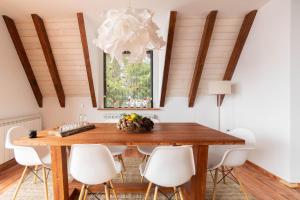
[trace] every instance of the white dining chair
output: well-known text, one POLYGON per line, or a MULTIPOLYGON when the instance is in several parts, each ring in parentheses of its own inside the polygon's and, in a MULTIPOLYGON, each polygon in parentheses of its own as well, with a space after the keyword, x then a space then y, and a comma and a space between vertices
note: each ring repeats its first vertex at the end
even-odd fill
MULTIPOLYGON (((123 170, 121 171, 126 171, 125 163, 124 162, 123 155, 127 149, 128 147, 125 145, 109 145, 107 146, 108 148, 111 152, 114 157, 118 159, 118 161, 122 164, 122 168, 123 170)), ((106 119, 105 122, 108 123, 117 123, 118 121, 118 119, 106 119)), ((120 173, 121 177, 123 183, 124 181, 123 172, 120 173)))
POLYGON ((119 161, 115 161, 110 151, 106 146, 99 144, 77 144, 71 146, 70 163, 70 172, 74 179, 82 183, 83 183, 80 194, 79 200, 86 199, 89 191, 88 187, 92 185, 104 184, 106 200, 109 200, 109 190, 112 190, 115 199, 117 200, 117 195, 112 182, 112 179, 116 177, 121 171, 122 167, 119 161))
POLYGON ((179 194, 180 198, 183 200, 183 195, 180 186, 189 181, 194 174, 195 176, 195 167, 192 146, 161 146, 155 148, 150 156, 149 161, 145 162, 140 165, 140 170, 141 176, 145 177, 149 182, 149 184, 144 199, 147 200, 153 183, 155 185, 154 200, 158 199, 157 198, 158 192, 158 186, 166 187, 170 187, 174 189, 174 194, 177 200, 179 194))
POLYGON ((40 179, 37 174, 39 167, 42 169, 43 178, 41 179, 44 183, 45 200, 48 200, 48 196, 47 175, 45 171, 50 170, 51 160, 50 152, 48 147, 41 146, 37 147, 20 146, 14 145, 13 141, 18 138, 28 136, 29 131, 25 128, 20 126, 16 126, 9 129, 7 132, 5 144, 6 148, 14 150, 15 161, 16 159, 17 163, 25 167, 20 178, 14 194, 12 198, 14 200, 16 199, 19 190, 27 175, 27 171, 30 170, 34 175, 34 183, 37 177, 40 179))
POLYGON ((256 141, 255 136, 253 132, 247 129, 243 128, 237 128, 227 133, 231 135, 245 140, 245 145, 238 145, 216 146, 210 147, 208 158, 208 169, 211 173, 211 175, 213 170, 215 175, 212 175, 213 179, 213 190, 212 199, 214 200, 216 196, 216 192, 217 186, 220 182, 225 180, 225 178, 229 178, 238 184, 239 184, 244 195, 244 199, 249 199, 246 191, 238 177, 233 174, 233 169, 242 165, 247 161, 248 155, 251 150, 255 149, 256 141), (221 179, 218 179, 219 172, 223 173, 221 179))

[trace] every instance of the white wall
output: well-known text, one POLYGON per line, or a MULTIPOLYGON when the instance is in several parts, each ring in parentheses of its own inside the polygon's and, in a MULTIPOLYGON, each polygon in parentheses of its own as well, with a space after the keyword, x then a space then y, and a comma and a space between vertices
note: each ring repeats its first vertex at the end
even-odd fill
MULTIPOLYGON (((168 98, 168 102, 163 109, 155 111, 125 111, 128 112, 136 112, 142 114, 155 114, 160 122, 198 122, 202 124, 210 127, 217 128, 217 109, 215 99, 214 97, 205 96, 201 96, 196 104, 194 108, 188 108, 188 99, 181 97, 176 97, 168 98)), ((48 128, 55 127, 63 123, 74 122, 79 120, 80 109, 80 105, 83 104, 85 105, 85 111, 88 117, 88 121, 93 122, 104 122, 105 118, 104 119, 105 114, 110 113, 124 113, 124 111, 109 111, 97 110, 97 108, 92 108, 90 97, 66 97, 66 108, 60 108, 59 104, 56 97, 45 97, 44 100, 44 106, 40 109, 43 119, 43 127, 48 128)))
POLYGON ((291 129, 290 143, 291 141, 290 150, 291 154, 290 158, 291 172, 291 182, 300 182, 300 155, 299 157, 300 151, 300 144, 299 146, 300 138, 300 107, 299 102, 300 104, 300 88, 299 90, 300 82, 300 35, 300 12, 299 14, 300 6, 300 0, 292 0, 292 11, 291 44, 291 69, 290 73, 291 79, 290 85, 291 85, 291 129))
POLYGON ((289 108, 290 102, 290 18, 291 10, 290 1, 282 0, 272 0, 266 5, 260 9, 256 18, 251 32, 240 59, 233 78, 233 82, 235 85, 234 94, 224 102, 224 110, 228 116, 232 115, 232 122, 227 122, 223 127, 224 129, 234 127, 245 127, 249 128, 255 132, 257 140, 257 149, 252 152, 249 160, 288 181, 292 180, 290 174, 290 110, 289 108))
POLYGON ((29 83, 26 76, 10 37, 4 22, 1 18, 0 21, 0 36, 1 40, 0 45, 0 119, 8 118, 12 117, 32 114, 38 112, 38 106, 29 83))

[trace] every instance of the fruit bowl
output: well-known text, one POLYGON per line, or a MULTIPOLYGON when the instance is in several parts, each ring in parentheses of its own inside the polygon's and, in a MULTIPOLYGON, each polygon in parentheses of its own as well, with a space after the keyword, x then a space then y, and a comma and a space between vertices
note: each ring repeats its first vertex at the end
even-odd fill
POLYGON ((153 121, 150 118, 144 117, 135 113, 130 113, 132 114, 122 114, 122 118, 118 121, 117 126, 118 129, 130 133, 142 133, 149 132, 153 129, 154 125, 153 121))

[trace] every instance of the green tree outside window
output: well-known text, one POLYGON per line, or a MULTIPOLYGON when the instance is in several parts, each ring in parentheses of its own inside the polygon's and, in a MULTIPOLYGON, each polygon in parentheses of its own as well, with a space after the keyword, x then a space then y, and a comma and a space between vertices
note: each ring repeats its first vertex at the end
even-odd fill
POLYGON ((146 58, 140 63, 129 63, 125 58, 124 66, 120 66, 116 60, 111 60, 110 54, 104 54, 104 74, 105 72, 104 81, 104 108, 129 107, 145 107, 149 108, 153 107, 153 55, 152 51, 149 51, 146 58))

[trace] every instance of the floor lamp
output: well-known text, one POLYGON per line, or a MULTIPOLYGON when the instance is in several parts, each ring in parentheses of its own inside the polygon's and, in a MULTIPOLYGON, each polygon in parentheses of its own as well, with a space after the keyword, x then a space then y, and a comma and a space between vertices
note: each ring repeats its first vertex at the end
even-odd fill
POLYGON ((231 94, 231 82, 229 81, 210 81, 208 85, 208 94, 212 95, 216 95, 217 97, 218 115, 218 129, 220 132, 220 115, 221 99, 222 95, 226 95, 231 94))

